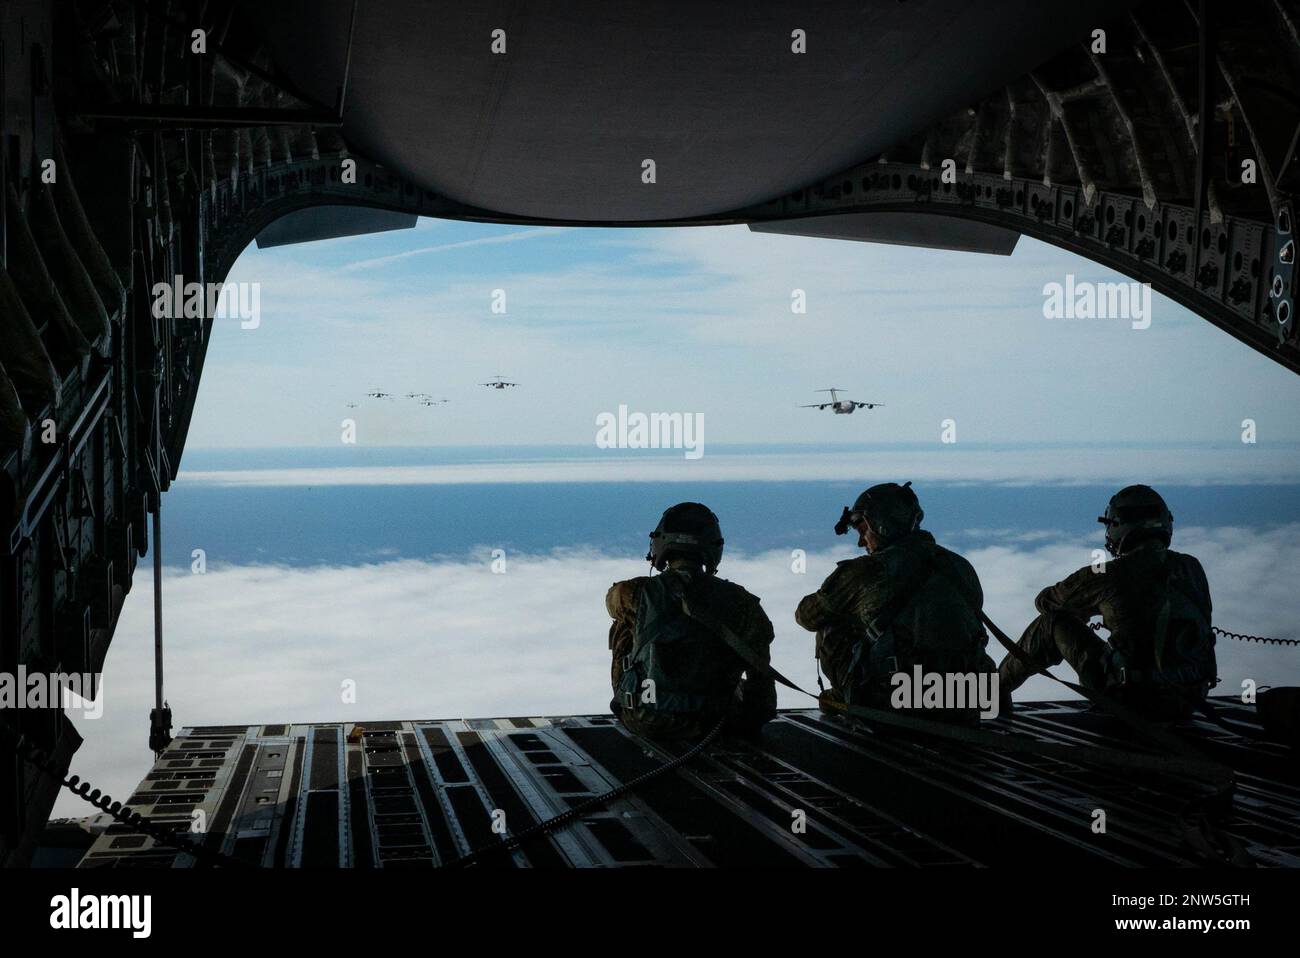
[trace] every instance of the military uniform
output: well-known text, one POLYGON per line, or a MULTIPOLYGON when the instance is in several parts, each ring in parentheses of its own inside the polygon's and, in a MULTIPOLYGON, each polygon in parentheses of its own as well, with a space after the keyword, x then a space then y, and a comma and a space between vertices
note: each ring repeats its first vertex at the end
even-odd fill
POLYGON ((702 738, 725 715, 731 730, 753 732, 776 713, 776 688, 770 674, 756 674, 706 622, 724 623, 752 652, 753 660, 766 666, 775 630, 757 598, 738 585, 705 573, 694 562, 671 562, 660 576, 639 577, 614 583, 606 595, 606 608, 613 620, 608 638, 612 656, 611 683, 615 696, 610 708, 631 731, 662 740, 702 738), (647 701, 646 677, 653 676, 653 701, 647 701), (681 598, 687 598, 692 616, 683 611, 681 598))
POLYGON ((840 562, 818 591, 803 598, 794 615, 799 626, 817 633, 816 655, 839 698, 882 707, 888 704, 889 676, 895 671, 909 672, 918 663, 926 672, 992 672, 995 666, 984 650, 988 638, 977 614, 982 605, 982 590, 976 571, 964 558, 938 545, 928 531, 916 529, 871 554, 840 562), (868 622, 878 628, 882 614, 892 617, 875 642, 868 632, 868 622))
POLYGON ((1034 603, 1040 614, 1027 628, 1017 645, 1027 654, 1028 662, 1009 654, 998 667, 1004 692, 1014 690, 1033 672, 1065 661, 1076 671, 1083 686, 1098 690, 1123 686, 1122 697, 1133 704, 1147 704, 1155 713, 1186 713, 1190 702, 1203 696, 1216 679, 1213 633, 1209 630, 1212 607, 1206 575, 1195 557, 1170 550, 1157 541, 1148 541, 1105 564, 1100 572, 1086 566, 1041 592, 1034 603), (1099 615, 1110 634, 1109 643, 1086 626, 1089 618, 1099 615))

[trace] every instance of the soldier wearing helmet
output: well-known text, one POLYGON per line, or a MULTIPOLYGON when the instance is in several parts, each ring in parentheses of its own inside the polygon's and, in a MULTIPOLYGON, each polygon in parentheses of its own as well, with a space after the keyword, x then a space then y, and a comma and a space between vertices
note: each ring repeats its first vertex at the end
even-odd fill
POLYGON ((722 557, 723 539, 717 518, 705 505, 687 502, 668 508, 650 537, 648 560, 659 574, 615 582, 606 595, 606 607, 613 621, 608 639, 612 655, 613 711, 631 731, 661 740, 699 739, 725 718, 731 731, 754 733, 775 714, 776 697, 774 681, 766 670, 774 630, 757 597, 715 574, 722 557), (743 644, 744 658, 720 636, 723 630, 743 644))
POLYGON ((818 591, 805 597, 796 609, 796 623, 816 634, 816 657, 832 685, 830 696, 852 704, 888 707, 891 675, 898 672, 910 673, 917 664, 929 673, 992 673, 994 666, 984 649, 988 639, 977 614, 982 605, 982 589, 976 572, 966 559, 938 545, 932 535, 919 527, 925 515, 909 482, 876 484, 862 493, 851 508, 846 507, 834 530, 841 535, 854 528, 867 555, 840 562, 818 591))
POLYGON ((1085 567, 1040 593, 1035 602, 1039 615, 1027 628, 1018 644, 1025 657, 1008 654, 999 667, 1001 692, 1006 697, 1035 671, 1065 661, 1076 671, 1081 685, 1111 694, 1157 718, 1174 718, 1187 714, 1217 681, 1210 594, 1204 570, 1194 557, 1170 549, 1174 519, 1161 495, 1146 485, 1132 485, 1117 492, 1098 521, 1105 526, 1105 548, 1114 558, 1102 565, 1085 567), (1104 640, 1088 627, 1088 620, 1099 615, 1110 639, 1104 640))

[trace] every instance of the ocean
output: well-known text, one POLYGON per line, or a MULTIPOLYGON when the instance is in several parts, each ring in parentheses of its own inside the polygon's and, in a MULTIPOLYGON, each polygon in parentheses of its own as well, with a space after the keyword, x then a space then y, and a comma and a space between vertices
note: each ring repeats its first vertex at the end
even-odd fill
MULTIPOLYGON (((666 507, 681 501, 702 501, 720 517, 728 550, 748 554, 786 548, 854 550, 849 537, 837 539, 831 531, 842 510, 869 483, 908 480, 908 474, 867 474, 860 480, 692 480, 686 463, 666 481, 508 481, 512 471, 524 474, 535 467, 564 463, 579 478, 584 463, 603 464, 609 459, 588 447, 520 447, 504 450, 463 447, 448 449, 197 450, 186 453, 181 475, 165 498, 164 563, 188 567, 193 548, 203 548, 210 563, 354 564, 400 558, 463 558, 488 547, 535 554, 565 547, 628 556, 644 553, 646 536, 666 507), (492 482, 351 483, 347 470, 494 467, 492 482), (316 485, 298 476, 290 486, 275 484, 288 470, 320 470, 329 480, 316 485), (225 484, 218 477, 256 471, 264 480, 225 484)), ((972 480, 961 477, 959 459, 953 480, 918 480, 915 485, 926 513, 925 527, 958 551, 1030 532, 1102 539, 1096 519, 1120 484, 972 480)), ((1300 519, 1300 461, 1293 482, 1160 483, 1178 527, 1272 528, 1300 519)), ((727 447, 725 454, 738 460, 759 454, 806 458, 809 472, 827 450, 783 447, 727 447)), ((1005 459, 1011 471, 1019 457, 1044 454, 1006 445, 975 450, 1005 459)), ((669 454, 654 452, 656 464, 681 463, 669 454)), ((1087 459, 1092 450, 1069 447, 1068 456, 1087 459)), ((896 448, 855 452, 867 460, 896 448)))

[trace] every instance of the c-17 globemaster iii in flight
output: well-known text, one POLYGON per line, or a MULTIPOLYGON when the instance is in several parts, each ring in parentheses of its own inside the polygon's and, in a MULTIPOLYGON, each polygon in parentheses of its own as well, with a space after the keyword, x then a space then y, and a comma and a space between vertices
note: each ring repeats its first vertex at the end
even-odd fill
MULTIPOLYGON (((446 399, 433 399, 432 394, 409 392, 403 395, 407 399, 414 399, 422 405, 429 406, 450 402, 446 399)), ((372 389, 366 393, 366 397, 391 401, 397 399, 396 394, 376 389, 372 389)), ((357 404, 353 402, 347 403, 348 408, 355 408, 357 404)))
POLYGON ((828 392, 832 395, 830 401, 824 403, 804 405, 800 408, 815 408, 822 410, 832 408, 835 414, 851 414, 858 408, 864 407, 869 409, 885 405, 881 403, 864 402, 852 400, 842 400, 838 398, 838 392, 844 391, 838 387, 833 387, 828 389, 818 390, 818 392, 828 392))
POLYGON ((512 382, 504 381, 501 376, 497 376, 492 381, 480 384, 480 385, 501 390, 507 387, 517 386, 519 384, 512 382))

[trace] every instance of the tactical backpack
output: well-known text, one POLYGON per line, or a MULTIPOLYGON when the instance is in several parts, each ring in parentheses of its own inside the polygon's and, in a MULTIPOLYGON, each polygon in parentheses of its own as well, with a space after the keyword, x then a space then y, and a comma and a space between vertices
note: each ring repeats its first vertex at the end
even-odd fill
POLYGON ((847 704, 865 704, 884 688, 893 673, 911 669, 911 649, 898 642, 892 627, 894 620, 910 603, 923 586, 939 571, 932 557, 927 556, 907 581, 876 614, 871 620, 864 623, 866 634, 854 645, 848 670, 849 684, 845 691, 847 704))
POLYGON ((647 578, 641 585, 632 650, 626 657, 617 700, 623 709, 722 715, 734 705, 743 665, 736 655, 720 648, 716 631, 686 612, 683 605, 687 597, 698 603, 708 601, 705 592, 713 582, 708 579, 691 580, 676 570, 671 569, 658 576, 647 578))
MULTIPOLYGON (((865 704, 889 694, 891 678, 897 672, 909 673, 923 659, 926 670, 938 673, 996 671, 996 666, 981 644, 967 648, 929 649, 921 653, 914 647, 915 637, 900 636, 893 626, 899 615, 905 611, 923 588, 936 577, 946 577, 946 572, 935 555, 927 554, 911 576, 881 609, 864 625, 866 634, 854 645, 848 670, 850 682, 846 691, 848 704, 865 704)), ((969 606, 971 601, 962 594, 957 583, 952 580, 951 585, 969 606)))
POLYGON ((1202 698, 1217 681, 1217 663, 1215 653, 1215 639, 1210 620, 1189 584, 1173 569, 1169 569, 1153 635, 1153 667, 1146 669, 1131 668, 1122 652, 1112 652, 1111 668, 1114 681, 1120 685, 1164 686, 1179 689, 1197 688, 1202 698))

